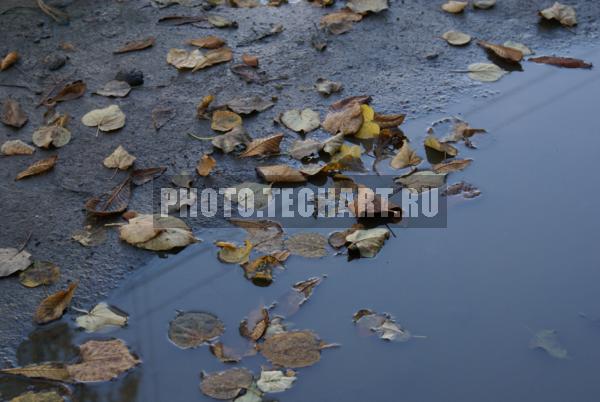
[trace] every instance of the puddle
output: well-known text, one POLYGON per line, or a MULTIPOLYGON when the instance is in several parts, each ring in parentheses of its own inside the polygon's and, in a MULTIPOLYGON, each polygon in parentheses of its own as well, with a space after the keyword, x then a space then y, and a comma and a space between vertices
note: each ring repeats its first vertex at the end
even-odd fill
MULTIPOLYGON (((498 96, 461 100, 450 111, 477 127, 487 128, 488 134, 473 137, 477 150, 461 148, 461 156, 475 159, 471 167, 448 177, 451 184, 463 180, 478 186, 483 195, 470 201, 455 196, 448 203, 448 229, 396 229, 376 259, 347 260, 343 255, 314 260, 291 257, 270 287, 260 288, 244 279, 241 267, 218 263, 213 240, 243 241, 243 230, 210 230, 197 234, 205 241, 143 267, 107 300, 130 314, 129 326, 106 334, 86 334, 71 328, 72 316, 33 333, 18 350, 18 364, 67 359, 75 355, 74 346, 92 338, 121 337, 143 360, 143 364, 114 382, 74 386, 73 400, 122 402, 209 401, 199 390, 199 372, 222 370, 233 366, 219 362, 206 347, 181 351, 167 339, 167 328, 178 310, 206 310, 216 314, 226 323, 225 344, 238 342, 239 321, 258 305, 272 303, 295 283, 313 276, 328 276, 292 320, 294 329, 313 329, 327 343, 341 343, 341 348, 323 350, 321 362, 298 371, 298 379, 291 389, 275 397, 286 402, 345 400, 350 401, 387 401, 400 399, 413 402, 450 401, 565 401, 577 394, 578 402, 596 401, 600 386, 596 376, 600 369, 600 328, 580 315, 580 311, 592 318, 600 317, 600 272, 596 251, 598 220, 596 209, 600 191, 595 174, 600 144, 597 113, 600 90, 599 70, 566 70, 528 63, 524 73, 515 72, 489 88, 500 91, 498 96), (390 314, 411 332, 428 336, 405 343, 387 343, 374 337, 361 337, 352 323, 352 314, 363 307, 390 314), (555 328, 570 357, 567 361, 553 359, 540 351, 527 349, 535 330, 555 328)), ((415 145, 421 143, 431 122, 448 114, 407 122, 402 128, 415 145)), ((46 388, 49 383, 1 378, 0 394, 9 397, 22 392, 27 383, 46 388)), ((259 355, 246 358, 240 364, 258 373, 266 361, 259 355)), ((572 53, 600 66, 600 48, 572 53)))

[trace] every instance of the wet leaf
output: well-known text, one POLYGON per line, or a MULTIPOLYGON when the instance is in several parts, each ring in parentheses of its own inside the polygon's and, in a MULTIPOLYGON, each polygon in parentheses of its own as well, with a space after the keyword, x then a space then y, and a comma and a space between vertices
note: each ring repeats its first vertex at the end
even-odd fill
POLYGON ((247 262, 252 249, 252 244, 246 239, 243 247, 238 247, 233 243, 220 241, 215 243, 216 246, 220 248, 218 254, 218 258, 221 262, 233 264, 243 264, 247 262))
POLYGON ((287 111, 280 115, 280 121, 288 128, 296 132, 306 133, 317 129, 320 125, 320 118, 318 113, 308 108, 307 109, 299 110, 295 109, 287 111))
POLYGON ((372 13, 377 13, 382 11, 388 9, 388 0, 347 0, 346 6, 351 10, 357 13, 363 14, 372 13))
POLYGON ((481 191, 474 186, 468 183, 462 181, 457 183, 450 185, 442 192, 442 196, 451 196, 461 194, 464 198, 469 199, 474 198, 480 195, 481 191))
POLYGON ((440 142, 437 138, 432 135, 428 135, 424 142, 425 147, 432 149, 441 153, 446 157, 453 157, 458 154, 458 150, 450 144, 440 142))
POLYGON ((226 47, 222 47, 212 50, 211 50, 204 54, 202 61, 198 62, 192 70, 194 72, 200 69, 203 69, 213 65, 231 61, 233 57, 233 54, 230 48, 226 47))
POLYGON ((71 132, 67 129, 59 125, 51 125, 49 126, 43 126, 39 128, 33 133, 32 138, 32 142, 38 147, 47 149, 51 147, 59 148, 69 143, 71 138, 71 132))
POLYGON ((72 381, 71 376, 67 369, 66 365, 62 363, 49 362, 47 363, 33 364, 22 367, 5 369, 0 370, 0 373, 10 374, 24 376, 30 378, 38 378, 51 380, 68 382, 72 381))
POLYGON ((352 135, 358 132, 363 123, 363 113, 361 107, 361 103, 353 98, 348 98, 347 102, 337 102, 331 106, 322 126, 324 130, 332 134, 336 134, 341 133, 345 135, 352 135))
POLYGON ((18 102, 10 98, 5 98, 2 103, 2 109, 0 119, 4 124, 15 128, 20 128, 24 126, 28 120, 28 118, 18 102))
POLYGON ((30 288, 34 288, 43 285, 51 285, 58 281, 60 277, 60 268, 51 262, 39 261, 35 261, 33 264, 19 275, 19 280, 22 285, 30 288))
POLYGON ((343 88, 343 84, 322 78, 318 78, 315 84, 315 88, 321 95, 328 96, 334 93, 340 92, 343 88))
POLYGON ((204 61, 205 57, 200 50, 197 49, 190 52, 184 49, 171 48, 167 55, 167 63, 172 65, 178 69, 192 69, 200 63, 204 61))
POLYGON ((273 277, 272 272, 273 268, 281 265, 281 261, 276 257, 272 255, 266 255, 243 264, 242 265, 246 278, 252 281, 255 285, 263 287, 268 286, 272 283, 273 277))
POLYGON ((409 145, 408 141, 404 141, 402 146, 398 152, 390 162, 390 166, 395 169, 401 169, 405 168, 409 166, 417 166, 422 162, 422 158, 417 155, 413 149, 409 145))
POLYGON ((276 393, 283 392, 292 387, 293 383, 297 378, 293 372, 289 373, 285 373, 279 370, 270 371, 266 371, 262 370, 260 377, 257 381, 257 385, 259 389, 263 392, 268 393, 276 393))
POLYGON ((220 47, 226 44, 226 40, 216 36, 211 35, 189 40, 186 43, 193 46, 209 49, 215 49, 220 47))
POLYGON ((457 31, 446 31, 442 36, 443 39, 447 41, 450 45, 457 46, 463 46, 469 43, 472 39, 470 35, 457 31))
POLYGON ((344 135, 345 134, 341 133, 334 136, 323 142, 323 151, 329 155, 333 155, 339 152, 341 148, 344 143, 344 135))
POLYGON ((166 171, 166 167, 152 167, 154 168, 140 169, 136 169, 132 171, 131 176, 131 182, 138 186, 142 185, 159 177, 166 171))
POLYGON ((265 181, 271 183, 301 183, 306 182, 306 177, 299 171, 287 165, 280 165, 260 166, 256 168, 256 170, 259 176, 265 181))
POLYGON ((40 174, 45 172, 53 168, 56 163, 58 156, 56 155, 51 156, 51 157, 37 161, 31 165, 26 169, 18 174, 15 180, 20 180, 27 177, 40 174))
POLYGON ((388 239, 390 234, 389 230, 381 228, 374 228, 376 229, 357 230, 346 236, 346 242, 350 243, 348 247, 349 252, 355 253, 361 257, 368 258, 375 257, 384 244, 386 239, 388 239))
POLYGON ((81 360, 80 363, 68 365, 67 369, 70 375, 75 381, 82 382, 94 382, 109 381, 117 377, 142 362, 134 356, 133 356, 123 341, 119 339, 113 340, 101 340, 103 341, 91 340, 86 342, 79 347, 80 356, 81 360))
POLYGON ((298 368, 310 366, 314 364, 320 360, 320 352, 322 343, 312 331, 293 331, 276 334, 266 339, 264 343, 260 345, 260 353, 271 362, 276 365, 287 368, 298 368))
POLYGON ((196 167, 196 170, 199 176, 205 177, 209 175, 216 165, 217 163, 215 159, 211 156, 207 154, 204 154, 199 161, 196 167))
POLYGON ((296 140, 292 145, 288 151, 289 155, 293 158, 299 160, 308 157, 317 157, 319 152, 323 147, 324 145, 318 141, 311 139, 305 140, 296 140))
POLYGON ((30 391, 21 395, 10 400, 10 402, 64 402, 64 399, 61 395, 54 391, 38 392, 34 392, 30 391))
POLYGON ((254 245, 254 249, 266 253, 284 249, 283 238, 284 231, 278 222, 267 220, 256 220, 234 219, 230 219, 230 222, 235 225, 244 229, 249 236, 248 240, 254 245))
POLYGON ((530 349, 542 349, 551 356, 558 359, 564 359, 568 358, 568 354, 567 350, 562 347, 558 338, 557 331, 555 330, 546 329, 538 332, 532 339, 529 344, 530 349))
POLYGON ((488 9, 492 8, 496 4, 496 0, 475 0, 473 3, 473 7, 477 9, 488 9))
POLYGON ((108 326, 122 327, 126 325, 128 320, 128 316, 112 308, 104 302, 97 304, 89 313, 76 318, 76 323, 78 327, 83 328, 88 332, 96 332, 108 326))
POLYGON ((411 339, 413 336, 410 332, 398 325, 392 317, 388 314, 376 313, 367 309, 363 309, 356 312, 353 317, 353 321, 361 331, 363 334, 375 333, 382 339, 390 341, 394 341, 405 342, 411 339))
POLYGON ((378 124, 373 121, 375 117, 374 110, 369 106, 364 104, 360 106, 363 117, 363 122, 360 129, 354 136, 359 139, 370 139, 374 138, 378 136, 380 132, 380 128, 378 124))
POLYGON ((0 278, 8 276, 20 271, 24 270, 32 264, 31 254, 25 250, 20 250, 13 248, 0 248, 0 278))
POLYGON ((150 47, 154 45, 155 41, 154 37, 151 36, 146 38, 127 42, 113 53, 118 54, 125 53, 129 52, 142 50, 150 47))
POLYGON ((479 46, 489 51, 499 57, 510 62, 520 62, 523 58, 523 53, 519 50, 518 50, 500 45, 494 44, 481 40, 477 42, 479 46))
POLYGON ((268 109, 274 105, 272 101, 265 99, 258 95, 250 95, 252 96, 247 96, 235 98, 225 103, 226 106, 234 112, 240 114, 249 114, 255 112, 261 112, 268 109))
POLYGON ((114 168, 122 170, 126 170, 130 168, 133 164, 136 159, 133 155, 129 154, 120 144, 111 154, 103 160, 103 165, 108 168, 114 168))
POLYGON ((452 143, 461 141, 465 141, 469 138, 476 134, 488 132, 484 129, 478 128, 472 128, 468 123, 458 119, 454 118, 454 124, 452 130, 449 135, 443 138, 440 142, 445 143, 452 143))
POLYGON ((83 124, 89 127, 98 127, 99 130, 106 132, 116 130, 122 128, 125 124, 126 116, 121 110, 118 105, 111 105, 105 108, 92 110, 83 116, 81 120, 83 124))
POLYGON ((319 233, 297 233, 285 240, 285 248, 290 251, 291 254, 309 258, 319 258, 327 255, 326 245, 327 243, 327 239, 319 233))
POLYGON ((593 67, 593 65, 582 60, 578 59, 565 57, 547 56, 542 56, 544 57, 529 58, 528 61, 543 64, 547 64, 565 68, 580 68, 589 69, 593 67))
POLYGON ((444 163, 440 163, 432 166, 432 170, 436 173, 448 173, 463 170, 471 164, 472 159, 464 159, 462 160, 454 160, 444 163))
POLYGON ((70 304, 73 296, 78 284, 77 282, 72 282, 66 290, 62 290, 49 296, 42 301, 35 312, 34 321, 38 324, 44 324, 59 319, 70 304))
POLYGON ((280 297, 275 306, 273 312, 273 316, 283 316, 289 318, 298 312, 302 305, 308 301, 316 287, 321 283, 322 279, 318 277, 311 277, 306 280, 295 283, 290 290, 280 297))
POLYGON ((91 214, 99 216, 107 216, 124 212, 127 208, 131 197, 131 190, 130 179, 128 178, 115 187, 108 193, 103 194, 97 197, 92 197, 86 201, 85 208, 91 214))
POLYGON ((417 172, 406 174, 396 179, 396 182, 401 184, 412 192, 416 192, 419 193, 434 188, 439 188, 445 183, 446 173, 436 173, 432 171, 417 171, 417 172))
POLYGON ((0 62, 0 71, 4 71, 17 62, 19 58, 19 54, 15 51, 10 51, 12 52, 7 53, 4 57, 0 62))
POLYGON ((84 95, 86 90, 87 86, 84 81, 78 80, 73 82, 68 83, 59 89, 51 92, 50 95, 54 95, 53 96, 45 98, 42 103, 46 105, 53 105, 60 102, 77 99, 84 95))
POLYGON ((507 71, 506 71, 494 64, 488 63, 475 63, 468 66, 469 77, 474 80, 484 82, 492 82, 497 81, 507 74, 507 71))
POLYGON ((181 220, 172 216, 162 217, 157 215, 141 214, 129 220, 128 224, 120 227, 120 238, 128 243, 140 248, 155 251, 165 251, 173 249, 181 248, 198 241, 193 234, 190 228, 181 220))
POLYGON ((4 142, 0 148, 0 153, 7 156, 12 155, 30 155, 35 152, 35 148, 32 146, 20 140, 9 140, 4 142))
POLYGON ((467 7, 468 3, 467 1, 456 1, 452 0, 443 4, 442 7, 443 10, 449 13, 453 13, 455 14, 462 13, 466 7, 467 7))
POLYGON ((362 20, 363 16, 360 14, 347 9, 343 9, 341 10, 332 12, 323 16, 320 20, 320 28, 325 29, 331 34, 338 35, 346 32, 352 29, 354 23, 362 20))
POLYGON ((73 233, 71 238, 86 247, 94 247, 104 243, 107 237, 106 235, 106 231, 104 227, 99 227, 95 228, 90 225, 86 225, 85 229, 77 230, 73 233))
POLYGON ((180 348, 185 349, 194 348, 203 344, 221 335, 225 329, 223 322, 216 316, 210 313, 204 312, 183 312, 178 314, 174 320, 170 322, 168 336, 171 341, 180 348))
POLYGON ((238 147, 245 146, 251 142, 251 139, 243 128, 240 126, 233 129, 225 134, 217 136, 212 139, 212 145, 220 149, 225 153, 229 153, 237 149, 238 147))
POLYGON ((211 128, 216 131, 226 132, 231 130, 242 125, 242 118, 237 114, 233 112, 225 110, 218 110, 213 112, 211 122, 211 128))
POLYGON ((250 67, 257 68, 259 64, 259 61, 258 56, 252 55, 251 55, 244 53, 241 58, 243 63, 250 67))
POLYGON ((276 134, 268 137, 258 138, 251 141, 247 146, 245 151, 239 157, 265 156, 280 153, 280 144, 283 138, 283 134, 276 134))
POLYGON ((539 12, 540 16, 548 20, 555 20, 559 22, 563 25, 568 27, 572 27, 577 25, 577 20, 575 8, 556 2, 552 6, 539 12))
POLYGON ((242 390, 248 389, 252 385, 253 379, 253 374, 248 370, 244 368, 234 368, 229 370, 213 373, 203 375, 200 387, 202 392, 206 395, 213 398, 221 400, 227 400, 235 398, 240 394, 242 390))
POLYGON ((267 309, 262 306, 259 310, 251 312, 248 318, 244 319, 240 323, 239 329, 240 335, 251 340, 255 342, 259 340, 264 334, 269 324, 269 313, 267 309))
POLYGON ((347 244, 346 237, 353 233, 357 230, 364 229, 364 226, 361 224, 355 224, 350 228, 343 231, 332 232, 328 238, 328 242, 330 246, 337 249, 341 248, 347 244))
POLYGON ((504 42, 503 46, 521 51, 521 52, 524 56, 528 56, 534 53, 530 48, 525 45, 524 44, 512 41, 508 41, 504 42))
POLYGON ((112 80, 107 82, 104 86, 96 91, 96 94, 103 96, 110 97, 124 97, 128 95, 131 90, 130 84, 124 81, 112 80))

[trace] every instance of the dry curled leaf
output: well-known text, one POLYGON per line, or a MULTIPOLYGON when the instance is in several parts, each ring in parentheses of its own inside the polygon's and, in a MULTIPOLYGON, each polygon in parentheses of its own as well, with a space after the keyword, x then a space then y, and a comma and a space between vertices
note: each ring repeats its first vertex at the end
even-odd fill
POLYGON ((472 163, 472 159, 456 159, 451 161, 443 163, 435 164, 437 165, 432 166, 432 170, 436 173, 448 173, 463 170, 467 167, 472 163))
POLYGON ((269 324, 269 310, 263 307, 256 311, 252 311, 249 316, 240 322, 239 331, 240 335, 251 340, 256 342, 264 335, 269 324))
POLYGON ((152 36, 146 38, 127 42, 113 53, 117 54, 124 53, 141 50, 148 48, 154 45, 156 39, 152 36))
POLYGON ((540 16, 548 20, 554 20, 559 22, 563 25, 568 27, 572 27, 577 25, 577 18, 575 9, 573 7, 559 3, 560 2, 555 2, 552 6, 539 12, 540 16))
POLYGON ((204 54, 203 59, 194 66, 192 72, 217 64, 227 62, 232 60, 233 54, 230 48, 226 47, 223 47, 211 50, 204 54))
POLYGON ((25 250, 20 250, 13 248, 0 248, 0 278, 8 276, 20 271, 22 271, 29 267, 32 263, 31 258, 31 254, 25 250))
POLYGON ((224 371, 207 374, 203 374, 202 377, 200 388, 202 392, 210 397, 221 400, 230 400, 235 398, 244 390, 249 389, 253 381, 253 376, 251 372, 244 368, 234 368, 224 371))
POLYGON ((323 129, 331 134, 336 134, 340 133, 346 135, 352 135, 358 132, 363 123, 363 113, 361 107, 362 104, 368 103, 369 97, 352 97, 341 100, 335 103, 330 106, 328 113, 322 125, 323 129))
POLYGON ((468 1, 456 1, 452 0, 443 4, 442 7, 443 10, 449 13, 453 13, 455 14, 462 13, 468 5, 468 1))
POLYGON ((243 264, 248 262, 249 256, 252 249, 252 244, 246 239, 243 247, 239 247, 232 243, 228 242, 216 242, 215 245, 220 248, 218 255, 218 259, 224 263, 237 264, 243 264))
POLYGON ((32 146, 20 140, 9 140, 4 142, 0 148, 0 153, 7 156, 14 155, 30 155, 35 152, 35 148, 32 146))
POLYGON ((216 131, 220 131, 225 132, 229 131, 237 127, 241 127, 242 123, 242 118, 237 114, 233 112, 225 110, 218 110, 213 112, 211 120, 211 128, 216 131))
POLYGON ((469 43, 472 39, 470 35, 457 31, 446 31, 442 36, 443 39, 447 41, 450 45, 457 46, 463 46, 469 43))
POLYGON ((34 288, 43 285, 51 285, 58 281, 60 277, 60 268, 51 262, 39 261, 35 261, 33 264, 19 275, 19 280, 22 285, 29 288, 34 288))
POLYGON ((582 60, 574 58, 563 57, 549 56, 541 56, 543 57, 529 58, 528 61, 543 64, 547 64, 559 67, 568 68, 580 68, 589 69, 593 67, 593 65, 582 60))
POLYGON ((93 197, 87 200, 85 204, 85 209, 93 215, 102 216, 108 216, 124 212, 128 207, 131 196, 131 180, 128 177, 116 186, 109 192, 96 197, 93 197))
POLYGON ((405 168, 409 166, 416 166, 420 164, 422 160, 410 146, 408 141, 404 141, 403 145, 398 152, 390 162, 390 166, 395 169, 401 169, 405 168))
POLYGON ((112 340, 90 340, 79 346, 80 362, 75 364, 67 365, 66 367, 72 379, 78 382, 93 382, 110 381, 141 363, 141 361, 131 353, 125 343, 119 339, 112 340))
POLYGON ((299 171, 287 165, 273 165, 269 166, 260 166, 256 168, 257 173, 261 178, 267 182, 272 183, 301 183, 306 182, 306 177, 299 171))
POLYGON ((15 180, 20 180, 27 177, 40 174, 45 172, 51 169, 55 166, 58 156, 56 155, 51 156, 51 157, 44 159, 38 161, 29 166, 28 168, 21 172, 17 175, 15 180))
POLYGON ((59 319, 70 304, 73 296, 78 284, 77 282, 72 282, 66 290, 62 290, 46 298, 41 302, 36 311, 34 317, 34 321, 38 324, 44 324, 59 319))
POLYGON ((320 117, 318 113, 310 109, 307 108, 302 110, 295 109, 289 110, 280 115, 279 119, 286 127, 296 132, 307 133, 316 129, 320 126, 320 117))
POLYGON ((125 123, 126 117, 119 107, 118 105, 111 105, 105 108, 92 110, 83 116, 81 120, 83 124, 89 127, 97 127, 101 131, 107 132, 119 129, 123 127, 125 123))
POLYGON ((242 157, 263 156, 280 153, 280 144, 283 138, 283 134, 276 134, 268 137, 258 138, 251 141, 247 146, 245 152, 239 155, 242 157))
POLYGON ((322 343, 312 331, 293 331, 276 334, 266 339, 264 343, 260 345, 260 353, 272 363, 279 366, 287 368, 298 368, 310 366, 314 364, 320 360, 320 352, 322 347, 322 343))
POLYGON ((60 102, 77 99, 81 97, 85 93, 87 86, 84 81, 78 80, 73 82, 65 84, 61 89, 56 88, 41 102, 46 105, 50 106, 60 102))
POLYGON ((12 52, 7 53, 4 57, 0 62, 0 71, 4 71, 17 62, 19 58, 19 54, 15 51, 10 51, 12 52))
POLYGON ((5 98, 2 103, 2 108, 1 112, 0 119, 4 124, 15 128, 20 128, 24 126, 27 122, 28 118, 18 102, 10 98, 5 98))
POLYGON ((490 43, 482 40, 476 42, 479 46, 491 52, 497 56, 501 58, 510 62, 520 62, 523 58, 523 53, 519 50, 512 48, 490 43))
POLYGON ((211 156, 207 154, 204 154, 198 162, 196 169, 197 172, 200 176, 205 177, 209 175, 212 170, 213 170, 217 163, 215 159, 211 156))
POLYGON ((209 49, 215 49, 220 47, 226 44, 225 40, 219 37, 211 35, 202 37, 188 40, 186 43, 193 46, 209 49))

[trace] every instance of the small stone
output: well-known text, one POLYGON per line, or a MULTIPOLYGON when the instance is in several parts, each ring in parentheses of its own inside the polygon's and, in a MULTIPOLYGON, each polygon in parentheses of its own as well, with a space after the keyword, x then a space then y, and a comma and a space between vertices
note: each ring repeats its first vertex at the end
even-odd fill
POLYGON ((138 86, 143 84, 144 82, 143 72, 136 69, 130 70, 121 70, 116 74, 115 79, 119 81, 123 81, 127 82, 131 86, 138 86))
POLYGON ((54 71, 59 69, 65 65, 67 59, 66 57, 56 53, 51 53, 44 58, 43 63, 50 71, 54 71))

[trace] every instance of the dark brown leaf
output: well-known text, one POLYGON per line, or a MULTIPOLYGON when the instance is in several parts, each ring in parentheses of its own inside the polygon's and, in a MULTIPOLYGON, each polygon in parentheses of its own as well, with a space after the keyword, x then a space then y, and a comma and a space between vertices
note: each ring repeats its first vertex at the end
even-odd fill
POLYGON ((230 70, 235 74, 241 77, 245 82, 249 83, 253 83, 264 84, 267 80, 264 72, 258 70, 252 67, 248 66, 244 64, 238 64, 230 67, 230 70))
POLYGON ((107 216, 124 212, 127 208, 131 197, 131 183, 132 179, 128 177, 121 183, 110 191, 112 192, 88 199, 85 205, 85 209, 91 214, 99 216, 107 216))
POLYGON ((255 139, 247 145, 246 150, 239 157, 263 156, 273 154, 278 154, 280 151, 280 144, 283 138, 283 134, 275 134, 275 135, 267 137, 255 139))
POLYGON ((44 324, 55 320, 61 317, 70 304, 71 301, 78 284, 77 282, 72 282, 66 290, 62 290, 46 298, 41 302, 36 311, 34 317, 34 321, 38 324, 44 324))
POLYGON ((17 52, 15 51, 10 51, 0 62, 0 71, 3 71, 7 69, 14 64, 18 60, 19 56, 17 52))
POLYGON ((547 64, 565 68, 582 68, 589 69, 593 67, 593 65, 582 60, 574 58, 563 57, 549 56, 544 56, 540 57, 530 58, 527 60, 529 61, 542 64, 547 64))
POLYGON ((76 81, 72 82, 65 85, 57 91, 52 91, 49 96, 44 99, 42 103, 48 106, 51 106, 59 102, 67 101, 76 99, 82 96, 85 92, 87 87, 85 83, 81 79, 76 81))
POLYGON ((216 36, 211 35, 189 40, 186 43, 189 45, 210 49, 215 49, 220 47, 226 44, 226 40, 216 36))

